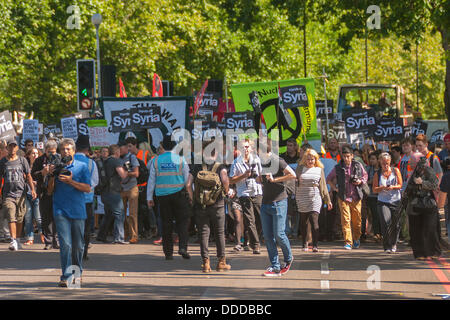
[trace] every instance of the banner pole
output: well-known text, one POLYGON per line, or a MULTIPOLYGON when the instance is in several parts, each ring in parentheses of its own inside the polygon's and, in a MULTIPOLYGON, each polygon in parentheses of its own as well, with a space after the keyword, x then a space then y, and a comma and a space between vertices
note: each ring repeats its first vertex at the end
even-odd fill
POLYGON ((229 110, 228 98, 227 85, 227 78, 225 75, 224 80, 224 87, 225 91, 226 107, 226 111, 228 114, 229 110))
POLYGON ((329 122, 327 104, 326 84, 327 73, 326 75, 325 71, 325 66, 323 69, 323 80, 324 90, 325 106, 326 124, 326 132, 325 139, 327 145, 328 143, 328 138, 329 126, 329 122))

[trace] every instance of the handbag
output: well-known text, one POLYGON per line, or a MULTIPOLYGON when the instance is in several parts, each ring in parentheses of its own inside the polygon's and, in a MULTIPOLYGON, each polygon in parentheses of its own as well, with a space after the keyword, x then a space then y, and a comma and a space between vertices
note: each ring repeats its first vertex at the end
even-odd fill
POLYGON ((417 215, 431 213, 435 212, 436 211, 431 209, 437 209, 437 203, 433 196, 429 195, 427 195, 423 197, 416 197, 412 199, 410 205, 412 209, 410 214, 413 215, 417 215))

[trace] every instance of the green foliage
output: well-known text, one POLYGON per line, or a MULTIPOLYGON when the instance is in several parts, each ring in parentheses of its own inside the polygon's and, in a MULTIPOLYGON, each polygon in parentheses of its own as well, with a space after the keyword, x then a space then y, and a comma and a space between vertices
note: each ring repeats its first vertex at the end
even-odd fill
MULTIPOLYGON (((176 95, 189 95, 200 88, 205 79, 227 79, 229 83, 297 78, 303 77, 303 28, 306 16, 307 68, 309 78, 319 76, 324 68, 329 76, 328 97, 336 100, 339 84, 364 82, 364 28, 367 17, 365 10, 371 1, 349 1, 211 0, 139 0, 133 1, 101 0, 32 0, 24 1, 0 0, 0 109, 33 111, 42 122, 56 122, 61 116, 76 111, 76 59, 96 59, 96 45, 95 28, 91 22, 91 15, 101 13, 104 18, 99 30, 101 59, 103 65, 113 64, 125 85, 129 97, 151 95, 153 72, 159 73, 160 78, 174 81, 176 95), (66 24, 70 14, 65 10, 74 3, 80 7, 80 29, 68 29, 66 24)), ((444 86, 445 68, 439 27, 446 27, 448 11, 445 7, 419 11, 408 10, 391 1, 379 1, 380 5, 389 15, 381 21, 386 28, 369 32, 369 82, 398 83, 406 88, 408 100, 415 106, 415 39, 421 37, 419 47, 420 105, 428 118, 438 118, 444 116, 442 97, 444 86), (413 23, 401 28, 404 19, 412 19, 413 23)), ((317 77, 315 94, 318 99, 323 98, 323 83, 317 77)), ((436 1, 410 1, 415 8, 433 5, 436 1)))

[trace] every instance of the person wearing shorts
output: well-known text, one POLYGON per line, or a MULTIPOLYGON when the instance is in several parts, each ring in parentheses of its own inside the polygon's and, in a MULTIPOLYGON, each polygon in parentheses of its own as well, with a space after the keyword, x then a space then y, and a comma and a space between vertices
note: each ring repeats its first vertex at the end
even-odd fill
POLYGON ((30 188, 33 200, 37 197, 30 171, 30 166, 25 158, 17 155, 17 152, 19 148, 15 139, 12 139, 7 142, 8 155, 4 158, 0 160, 0 179, 4 179, 4 184, 2 190, 3 215, 7 218, 11 236, 11 242, 9 248, 12 251, 17 251, 19 248, 19 243, 17 239, 20 234, 26 209, 25 198, 26 200, 27 187, 30 188))

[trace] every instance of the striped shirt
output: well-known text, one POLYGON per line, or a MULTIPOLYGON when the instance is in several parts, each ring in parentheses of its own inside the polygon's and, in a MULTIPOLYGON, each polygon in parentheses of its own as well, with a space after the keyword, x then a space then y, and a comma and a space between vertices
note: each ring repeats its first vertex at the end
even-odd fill
MULTIPOLYGON (((250 170, 253 164, 257 175, 261 175, 262 169, 260 160, 258 156, 254 155, 250 155, 248 164, 245 162, 242 156, 237 157, 233 162, 231 166, 229 176, 232 177, 241 175, 248 170, 250 170)), ((251 197, 259 195, 262 195, 262 184, 258 183, 252 178, 248 178, 240 181, 236 183, 236 191, 238 197, 251 197)))
POLYGON ((300 212, 308 212, 313 211, 319 213, 321 209, 322 203, 319 187, 321 176, 322 169, 320 167, 316 167, 308 168, 304 167, 301 175, 299 179, 299 184, 297 188, 297 192, 298 198, 302 200, 299 203, 299 208, 298 208, 300 212))

